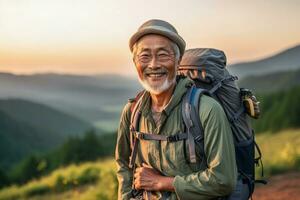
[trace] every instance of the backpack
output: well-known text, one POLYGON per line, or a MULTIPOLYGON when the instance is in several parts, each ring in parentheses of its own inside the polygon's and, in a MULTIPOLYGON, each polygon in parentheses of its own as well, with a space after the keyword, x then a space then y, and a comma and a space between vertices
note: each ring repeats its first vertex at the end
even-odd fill
MULTIPOLYGON (((259 103, 250 90, 243 88, 239 89, 235 82, 238 78, 236 76, 232 76, 226 68, 226 57, 223 51, 209 48, 188 49, 183 56, 177 73, 182 76, 186 76, 192 79, 199 90, 207 93, 221 104, 230 124, 233 135, 235 147, 237 167, 239 173, 242 177, 243 182, 248 184, 249 192, 248 199, 254 191, 254 186, 256 182, 266 184, 266 180, 255 180, 255 165, 257 166, 261 165, 262 169, 261 174, 263 178, 263 166, 261 158, 261 152, 255 140, 254 131, 252 128, 250 118, 258 119, 260 114, 259 103), (255 157, 255 150, 256 150, 258 157, 255 157)), ((199 105, 196 98, 190 100, 190 105, 199 105)), ((196 111, 199 111, 198 107, 196 107, 196 111)), ((196 119, 186 119, 194 121, 196 119)), ((199 131, 193 134, 199 134, 199 131)), ((201 131, 200 135, 204 133, 201 131)))
MULTIPOLYGON (((183 98, 182 109, 182 116, 184 124, 186 128, 186 133, 182 133, 170 136, 148 134, 139 132, 138 124, 141 115, 140 108, 141 101, 144 91, 140 92, 135 98, 131 100, 132 104, 131 109, 130 135, 131 153, 129 167, 135 169, 135 160, 140 139, 147 140, 165 140, 169 142, 176 142, 180 140, 185 140, 186 147, 189 149, 188 162, 192 164, 196 164, 196 145, 201 158, 200 169, 207 169, 206 157, 204 151, 204 131, 199 116, 199 103, 202 95, 207 95, 212 97, 220 103, 224 110, 230 124, 233 133, 236 153, 236 158, 238 171, 242 178, 243 182, 247 184, 249 193, 247 197, 250 197, 254 190, 255 176, 254 165, 261 163, 261 154, 259 149, 254 140, 254 132, 251 127, 249 115, 256 119, 259 115, 259 111, 258 104, 255 98, 249 90, 243 89, 239 90, 234 81, 238 78, 233 76, 225 69, 226 63, 226 57, 223 52, 215 49, 192 49, 186 51, 182 59, 178 72, 178 77, 182 76, 186 76, 194 80, 195 84, 190 87, 183 98), (255 146, 259 156, 255 159, 255 146)), ((133 196, 138 195, 140 191, 132 190, 133 196)))

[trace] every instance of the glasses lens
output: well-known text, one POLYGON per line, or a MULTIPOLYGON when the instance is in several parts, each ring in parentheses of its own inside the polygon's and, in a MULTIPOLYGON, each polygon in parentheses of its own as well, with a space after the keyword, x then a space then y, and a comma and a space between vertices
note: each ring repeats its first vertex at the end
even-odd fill
MULTIPOLYGON (((174 55, 175 54, 169 54, 163 53, 165 54, 156 54, 155 56, 157 60, 158 61, 163 63, 164 62, 168 62, 166 61, 172 60, 172 59, 174 55)), ((141 63, 145 64, 150 63, 153 58, 153 55, 146 55, 142 54, 144 55, 137 55, 138 61, 141 63)))

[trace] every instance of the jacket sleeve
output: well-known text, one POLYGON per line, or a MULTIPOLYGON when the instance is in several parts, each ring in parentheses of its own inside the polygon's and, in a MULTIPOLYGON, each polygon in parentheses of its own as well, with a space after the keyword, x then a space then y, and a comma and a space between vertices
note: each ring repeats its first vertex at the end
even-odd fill
POLYGON ((219 103, 209 97, 203 96, 200 102, 200 117, 204 130, 204 146, 208 167, 206 170, 194 173, 184 176, 176 176, 173 182, 173 185, 177 196, 179 200, 187 199, 191 200, 214 199, 218 197, 226 196, 232 192, 236 184, 237 178, 237 172, 235 156, 235 152, 233 138, 229 123, 223 110, 219 103))
POLYGON ((118 188, 118 200, 125 200, 130 199, 131 195, 130 193, 132 185, 132 180, 133 174, 132 169, 129 168, 129 159, 131 150, 130 149, 130 133, 129 129, 130 125, 130 108, 131 104, 129 102, 124 108, 121 117, 119 125, 115 152, 115 157, 117 165, 117 177, 119 185, 118 188))

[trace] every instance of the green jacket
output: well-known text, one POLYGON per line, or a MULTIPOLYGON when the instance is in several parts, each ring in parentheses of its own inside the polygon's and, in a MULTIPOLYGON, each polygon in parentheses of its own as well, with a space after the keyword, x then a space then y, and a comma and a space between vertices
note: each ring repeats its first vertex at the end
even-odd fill
MULTIPOLYGON (((222 108, 219 103, 212 98, 207 96, 201 96, 199 116, 204 129, 204 149, 207 157, 208 169, 200 169, 198 165, 194 165, 187 163, 186 158, 184 141, 180 141, 171 143, 166 141, 149 141, 141 140, 135 165, 140 166, 142 162, 146 163, 166 176, 175 177, 173 184, 176 192, 171 194, 171 200, 179 199, 184 200, 193 200, 212 199, 230 194, 235 186, 237 178, 237 172, 234 147, 233 138, 229 123, 222 108)), ((180 79, 176 86, 172 97, 168 105, 162 113, 160 122, 156 128, 151 112, 151 99, 148 92, 143 97, 141 107, 140 131, 145 133, 160 134, 169 136, 184 131, 184 127, 181 110, 182 98, 187 90, 187 84, 191 84, 189 79, 180 79)), ((133 174, 132 170, 128 168, 130 153, 130 133, 129 129, 130 123, 130 109, 131 103, 128 103, 123 110, 119 127, 115 155, 117 166, 117 176, 119 183, 119 188, 118 193, 119 199, 129 199, 132 186, 132 180, 133 174)))

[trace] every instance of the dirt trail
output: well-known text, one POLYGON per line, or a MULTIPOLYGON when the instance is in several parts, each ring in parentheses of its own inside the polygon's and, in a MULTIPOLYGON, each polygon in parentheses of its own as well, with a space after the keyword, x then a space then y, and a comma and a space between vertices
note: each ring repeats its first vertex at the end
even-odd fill
POLYGON ((268 184, 265 186, 261 186, 256 188, 253 196, 253 200, 300 200, 300 172, 295 172, 291 173, 285 174, 271 177, 268 181, 268 184))

